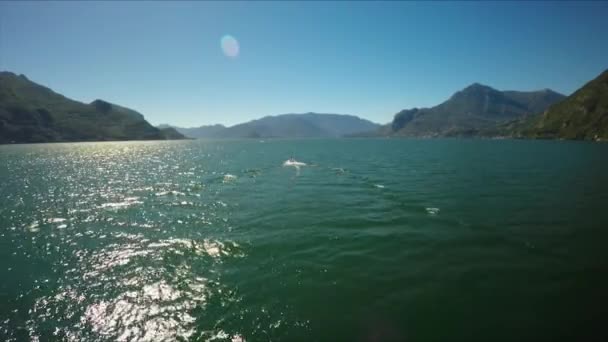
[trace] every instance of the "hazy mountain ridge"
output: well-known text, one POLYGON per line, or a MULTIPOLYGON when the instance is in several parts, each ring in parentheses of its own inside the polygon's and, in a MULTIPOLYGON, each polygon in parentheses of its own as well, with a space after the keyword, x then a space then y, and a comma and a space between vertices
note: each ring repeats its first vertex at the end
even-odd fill
POLYGON ((173 127, 167 127, 163 128, 159 128, 160 131, 164 138, 168 140, 176 140, 187 139, 189 138, 185 136, 173 127))
POLYGON ((506 122, 517 120, 540 113, 554 103, 562 100, 565 96, 549 89, 528 92, 516 91, 500 91, 485 85, 475 83, 457 92, 444 102, 431 108, 415 108, 403 110, 396 114, 388 129, 384 128, 384 135, 411 136, 468 136, 475 135, 484 130, 506 122))
POLYGON ((19 75, 9 72, 0 72, 0 143, 12 143, 78 141, 135 140, 142 140, 173 139, 184 138, 180 133, 160 130, 147 122, 142 114, 130 109, 101 100, 96 100, 88 104, 82 103, 68 98, 30 80, 23 75, 19 75))
POLYGON ((167 124, 162 124, 156 127, 163 129, 171 127, 185 136, 191 138, 215 138, 222 130, 226 129, 226 126, 220 124, 210 125, 205 125, 197 127, 186 127, 188 128, 174 126, 167 124))
POLYGON ((265 117, 228 127, 219 125, 207 126, 202 126, 198 128, 186 128, 174 127, 186 136, 196 138, 316 138, 339 137, 377 129, 380 125, 352 115, 310 113, 296 114, 292 113, 265 117))

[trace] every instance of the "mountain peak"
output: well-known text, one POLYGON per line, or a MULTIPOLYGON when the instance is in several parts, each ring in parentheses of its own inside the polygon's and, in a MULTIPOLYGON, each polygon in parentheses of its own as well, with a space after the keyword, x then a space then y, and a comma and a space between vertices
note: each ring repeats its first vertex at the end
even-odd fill
POLYGON ((489 86, 476 82, 472 84, 463 89, 463 91, 467 91, 467 92, 471 91, 475 91, 490 90, 495 91, 495 89, 489 86))
POLYGON ((0 71, 0 76, 3 77, 15 79, 19 78, 20 79, 31 82, 24 74, 20 74, 18 75, 12 72, 8 71, 0 71))
POLYGON ((0 76, 11 76, 16 77, 17 75, 15 73, 8 71, 0 71, 0 76))
POLYGON ((489 86, 476 82, 453 94, 448 101, 469 101, 469 99, 474 98, 481 99, 488 95, 493 95, 498 96, 501 92, 489 86))
POLYGON ((549 88, 545 88, 541 90, 541 92, 551 94, 557 94, 562 95, 562 94, 549 88))
POLYGON ((91 101, 91 105, 101 112, 103 113, 107 113, 112 110, 112 104, 108 102, 104 101, 100 99, 97 99, 92 102, 91 101))
POLYGON ((497 124, 544 112, 549 106, 564 98, 561 94, 550 92, 543 93, 538 91, 531 92, 511 91, 501 91, 486 85, 476 82, 453 94, 447 101, 430 108, 404 110, 396 114, 390 126, 394 134, 416 136, 438 136, 473 135, 482 130, 497 124))

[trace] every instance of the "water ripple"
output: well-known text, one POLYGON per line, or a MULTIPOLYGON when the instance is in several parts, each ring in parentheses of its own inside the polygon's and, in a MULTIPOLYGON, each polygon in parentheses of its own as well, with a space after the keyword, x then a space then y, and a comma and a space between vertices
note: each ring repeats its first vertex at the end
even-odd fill
POLYGON ((387 336, 396 340, 467 340, 476 335, 486 340, 526 340, 585 339, 571 332, 604 331, 603 293, 608 284, 605 278, 608 168, 603 145, 437 140, 343 140, 267 141, 263 145, 242 141, 126 142, 0 146, 0 340, 132 341, 181 340, 370 340, 387 336), (311 164, 298 173, 280 166, 282 162, 293 154, 311 164))

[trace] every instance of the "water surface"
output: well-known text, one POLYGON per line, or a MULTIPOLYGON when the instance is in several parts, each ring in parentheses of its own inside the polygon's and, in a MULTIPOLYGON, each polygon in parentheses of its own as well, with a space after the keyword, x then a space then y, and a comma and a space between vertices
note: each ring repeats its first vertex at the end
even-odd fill
POLYGON ((423 140, 276 140, 84 143, 0 146, 0 340, 228 340, 238 336, 250 341, 283 340, 527 340, 584 339, 607 335, 604 328, 608 311, 608 145, 552 141, 423 140), (298 169, 281 165, 291 155, 309 165, 298 169))

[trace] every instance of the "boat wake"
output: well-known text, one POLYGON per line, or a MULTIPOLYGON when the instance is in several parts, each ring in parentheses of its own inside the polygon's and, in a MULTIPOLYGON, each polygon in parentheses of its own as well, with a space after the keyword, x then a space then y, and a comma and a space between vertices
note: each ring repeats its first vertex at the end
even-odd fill
POLYGON ((296 161, 294 158, 290 158, 283 163, 283 167, 294 167, 296 170, 296 177, 300 175, 300 167, 306 166, 307 164, 303 162, 296 161))
POLYGON ((283 164, 284 168, 285 167, 289 166, 298 168, 307 165, 306 163, 297 161, 294 159, 293 158, 286 160, 283 164))

